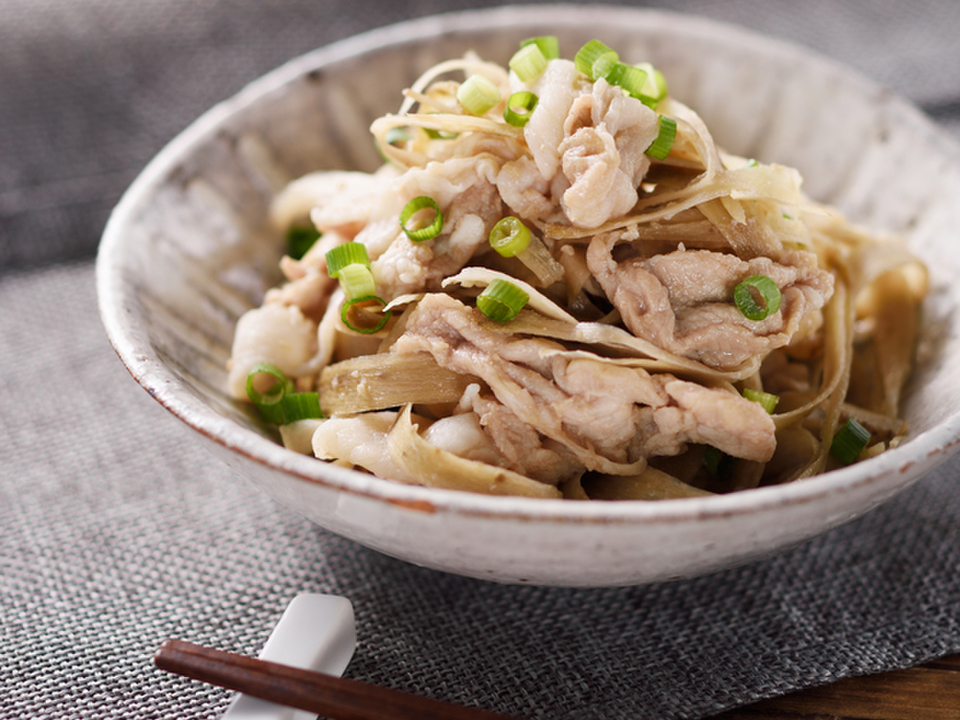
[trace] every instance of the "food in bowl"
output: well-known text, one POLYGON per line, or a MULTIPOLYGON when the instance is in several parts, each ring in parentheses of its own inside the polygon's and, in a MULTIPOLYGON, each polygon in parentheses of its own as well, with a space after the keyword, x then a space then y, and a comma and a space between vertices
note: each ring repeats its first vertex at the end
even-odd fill
POLYGON ((291 449, 400 482, 485 493, 580 499, 649 499, 700 496, 788 482, 883 452, 905 436, 897 408, 916 345, 918 311, 927 290, 925 268, 896 241, 873 238, 802 193, 799 172, 723 152, 695 111, 670 96, 666 79, 648 63, 628 64, 601 41, 586 43, 571 60, 562 59, 554 37, 524 41, 506 68, 469 54, 434 66, 407 90, 399 112, 377 119, 370 128, 386 162, 377 172, 323 171, 294 180, 274 201, 272 218, 279 229, 313 244, 281 259, 285 281, 239 319, 227 379, 234 398, 253 401, 291 449))

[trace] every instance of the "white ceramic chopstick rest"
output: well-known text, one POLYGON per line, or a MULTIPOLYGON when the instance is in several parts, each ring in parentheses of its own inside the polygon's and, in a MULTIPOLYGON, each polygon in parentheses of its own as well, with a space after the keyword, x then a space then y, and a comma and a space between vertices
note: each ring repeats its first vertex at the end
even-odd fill
MULTIPOLYGON (((344 672, 355 650, 356 636, 353 607, 348 599, 324 594, 299 594, 291 601, 259 654, 260 659, 304 669, 310 669, 338 676, 344 672)), ((233 701, 223 716, 224 720, 315 720, 317 715, 240 694, 233 701)))

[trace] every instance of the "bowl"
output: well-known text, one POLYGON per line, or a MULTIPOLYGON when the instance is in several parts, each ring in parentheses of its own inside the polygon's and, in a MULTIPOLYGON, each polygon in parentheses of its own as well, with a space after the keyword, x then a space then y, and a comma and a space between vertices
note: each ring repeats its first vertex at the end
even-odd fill
POLYGON ((799 47, 716 22, 660 10, 562 6, 508 7, 435 16, 372 31, 296 58, 207 112, 167 146, 141 173, 111 215, 97 258, 97 282, 101 316, 110 340, 131 374, 155 399, 188 425, 228 464, 283 504, 328 530, 396 558, 439 570, 502 582, 565 586, 630 586, 698 575, 768 556, 858 517, 903 490, 949 456, 960 438, 960 337, 952 318, 960 303, 960 245, 960 150, 911 105, 848 69, 799 47), (374 169, 380 162, 367 130, 373 119, 400 106, 400 91, 432 64, 470 50, 505 64, 521 39, 550 32, 557 35, 566 56, 592 38, 601 38, 629 61, 650 60, 664 71, 674 95, 700 113, 721 145, 736 153, 798 167, 810 196, 837 206, 867 228, 901 234, 931 269, 933 292, 923 317, 929 354, 911 382, 903 408, 911 430, 908 442, 871 460, 802 481, 726 495, 665 501, 584 502, 487 496, 398 484, 285 450, 248 408, 226 395, 226 366, 236 319, 277 282, 281 242, 266 222, 268 203, 285 182, 318 169, 374 169))

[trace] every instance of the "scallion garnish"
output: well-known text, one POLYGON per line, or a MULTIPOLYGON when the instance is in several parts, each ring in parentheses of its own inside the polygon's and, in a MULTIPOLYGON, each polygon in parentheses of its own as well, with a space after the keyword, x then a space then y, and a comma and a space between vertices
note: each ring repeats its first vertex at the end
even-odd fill
POLYGON ((293 391, 294 387, 293 381, 276 365, 266 362, 259 362, 248 373, 246 389, 249 398, 255 405, 273 405, 279 403, 285 393, 293 391), (266 376, 268 385, 265 391, 259 390, 257 386, 263 387, 264 379, 260 376, 266 376))
POLYGON ((854 418, 849 418, 834 437, 830 450, 831 454, 844 465, 848 465, 854 462, 867 445, 871 437, 870 432, 854 418))
POLYGON ((610 61, 616 62, 618 59, 617 55, 609 46, 598 40, 595 39, 588 42, 577 51, 574 60, 574 64, 579 71, 586 75, 592 80, 596 80, 598 76, 594 72, 595 65, 599 60, 601 67, 605 65, 610 61), (601 60, 602 56, 607 56, 605 60, 601 60))
POLYGON ((321 234, 315 227, 304 225, 295 225, 290 227, 286 235, 287 249, 287 255, 292 258, 297 260, 301 259, 317 240, 321 234))
POLYGON ((404 127, 392 127, 386 132, 385 139, 386 143, 390 145, 396 145, 410 141, 411 137, 409 130, 404 127))
POLYGON ((638 98, 643 94, 642 92, 646 79, 646 73, 642 70, 630 65, 623 63, 617 62, 605 77, 610 84, 619 86, 626 92, 633 97, 638 98))
POLYGON ((322 418, 323 416, 320 406, 318 392, 299 392, 285 395, 281 402, 284 418, 283 424, 287 424, 301 420, 322 418))
POLYGON ((779 396, 769 393, 748 388, 746 388, 741 392, 746 399, 759 403, 769 414, 773 413, 779 401, 779 396))
POLYGON ((436 201, 427 196, 419 196, 407 203, 400 215, 400 224, 403 231, 411 241, 419 242, 430 239, 440 234, 443 226, 443 216, 436 201), (410 222, 416 214, 424 210, 432 210, 435 214, 430 224, 422 224, 417 227, 407 227, 410 222))
POLYGON ((489 243, 502 257, 513 257, 527 248, 531 238, 530 232, 524 223, 514 216, 507 216, 498 221, 492 229, 489 235, 489 243))
POLYGON ((482 75, 473 74, 457 88, 457 99, 465 110, 476 116, 483 116, 498 104, 501 99, 501 92, 492 81, 482 75))
POLYGON ((538 103, 538 98, 534 93, 527 91, 519 91, 512 94, 508 99, 504 112, 504 120, 509 124, 516 127, 524 127, 538 103))
POLYGON ((513 319, 529 300, 529 295, 522 289, 510 282, 497 278, 490 283, 478 297, 476 303, 479 310, 487 317, 497 322, 505 322, 513 319))
POLYGON ((529 83, 535 81, 547 67, 547 59, 543 54, 539 46, 535 43, 524 46, 513 55, 508 64, 522 83, 529 83))
POLYGON ((539 36, 526 39, 520 42, 521 47, 533 44, 537 45, 545 59, 550 60, 560 58, 559 42, 557 36, 539 36))
POLYGON ((345 296, 349 300, 356 298, 369 296, 374 294, 376 289, 375 282, 370 269, 361 263, 353 263, 340 269, 338 273, 338 279, 345 296))
POLYGON ((294 383, 285 373, 272 363, 262 362, 255 365, 248 374, 246 388, 248 397, 255 405, 266 422, 278 425, 284 425, 298 420, 322 417, 318 396, 315 392, 294 393, 294 383), (257 386, 263 386, 263 375, 272 381, 265 391, 260 391, 257 386))
POLYGON ((658 160, 664 160, 669 154, 675 142, 677 130, 677 125, 674 119, 664 115, 660 115, 658 122, 658 136, 645 151, 647 155, 658 160))
POLYGON ((355 242, 347 242, 334 247, 326 253, 325 257, 328 275, 332 278, 337 278, 341 269, 353 264, 360 264, 368 268, 370 267, 370 263, 366 246, 361 243, 355 242))
POLYGON ((747 278, 736 286, 734 290, 734 301, 739 311, 748 319, 754 321, 760 321, 777 312, 781 303, 781 293, 779 288, 771 278, 763 275, 754 275, 747 278), (754 296, 754 292, 758 293, 763 304, 758 303, 754 296))
POLYGON ((703 460, 703 464, 709 474, 719 480, 726 480, 729 476, 733 468, 734 458, 713 446, 707 446, 704 451, 703 460))
POLYGON ((387 303, 380 297, 371 294, 366 296, 354 298, 346 301, 341 305, 341 319, 346 327, 355 332, 363 334, 374 334, 383 328, 392 316, 392 310, 382 311, 387 303), (371 312, 374 308, 378 312, 371 312))
POLYGON ((667 96, 668 92, 668 86, 665 78, 662 72, 658 70, 649 62, 638 63, 634 66, 646 73, 646 80, 640 92, 656 104, 667 96))

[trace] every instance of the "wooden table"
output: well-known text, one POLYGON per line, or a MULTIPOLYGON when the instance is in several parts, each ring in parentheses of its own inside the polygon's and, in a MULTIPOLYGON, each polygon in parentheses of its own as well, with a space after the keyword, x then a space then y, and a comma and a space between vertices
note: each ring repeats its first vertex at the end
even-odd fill
POLYGON ((960 655, 953 655, 918 667, 876 675, 845 679, 823 687, 798 692, 765 701, 714 716, 709 720, 960 720, 960 655))

